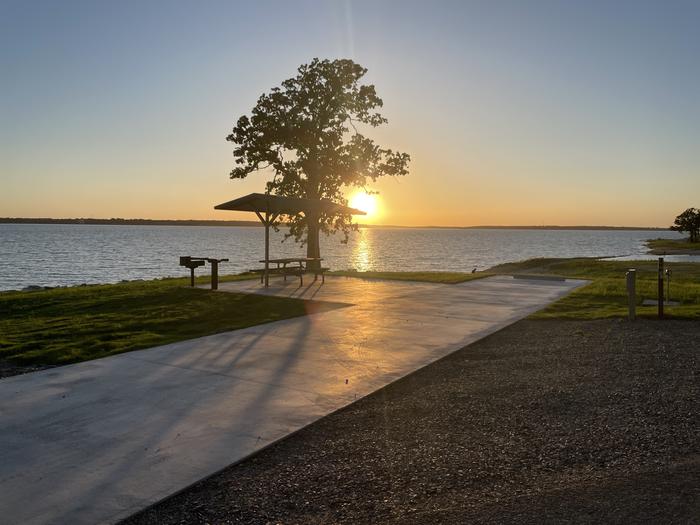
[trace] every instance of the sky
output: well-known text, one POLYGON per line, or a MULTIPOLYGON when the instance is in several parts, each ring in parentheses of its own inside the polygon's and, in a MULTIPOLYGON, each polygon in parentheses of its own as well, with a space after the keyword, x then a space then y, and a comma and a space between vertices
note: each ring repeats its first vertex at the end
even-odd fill
POLYGON ((294 75, 298 66, 315 58, 351 58, 369 69, 365 81, 375 85, 389 124, 366 132, 381 145, 411 154, 410 175, 377 182, 381 211, 367 222, 407 226, 534 225, 608 225, 669 226, 677 214, 700 201, 700 1, 423 1, 235 1, 0 1, 0 217, 108 217, 174 219, 254 219, 253 215, 213 210, 214 205, 251 192, 264 190, 265 175, 255 173, 242 181, 229 179, 233 145, 225 140, 238 117, 251 111, 259 95, 294 75))

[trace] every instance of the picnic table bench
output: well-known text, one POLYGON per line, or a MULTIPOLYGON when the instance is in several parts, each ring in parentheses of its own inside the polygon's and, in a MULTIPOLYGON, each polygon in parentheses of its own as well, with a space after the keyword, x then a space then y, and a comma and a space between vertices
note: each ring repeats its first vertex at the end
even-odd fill
MULTIPOLYGON (((325 273, 329 268, 322 267, 308 269, 308 263, 313 262, 319 262, 323 260, 322 258, 311 258, 304 257, 300 258, 284 258, 261 260, 259 262, 268 264, 267 275, 283 275, 285 282, 288 275, 300 277, 300 286, 303 286, 303 277, 304 273, 313 273, 316 281, 320 274, 323 283, 325 283, 325 273), (271 268, 268 266, 273 263, 277 267, 271 268)), ((260 269, 253 269, 249 271, 252 273, 261 274, 261 284, 264 280, 265 268, 260 269)))

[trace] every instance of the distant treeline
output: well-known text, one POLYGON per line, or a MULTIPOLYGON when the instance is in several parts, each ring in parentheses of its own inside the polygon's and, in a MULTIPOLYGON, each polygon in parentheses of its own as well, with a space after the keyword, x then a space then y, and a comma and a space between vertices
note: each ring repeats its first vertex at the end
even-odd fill
MULTIPOLYGON (((100 225, 145 225, 200 226, 223 226, 256 227, 261 226, 261 222, 255 221, 225 220, 168 220, 134 219, 113 218, 107 219, 83 218, 64 219, 42 218, 0 218, 0 223, 35 224, 77 224, 100 225)), ((547 225, 537 226, 533 225, 527 226, 503 226, 486 225, 482 226, 451 227, 447 226, 434 226, 412 227, 416 228, 455 229, 499 229, 522 230, 625 230, 629 231, 642 230, 668 230, 668 228, 646 227, 600 226, 567 226, 547 225)), ((369 228, 413 228, 404 226, 378 225, 360 225, 369 228)))
POLYGON ((261 226, 259 221, 217 220, 163 220, 141 219, 130 219, 116 218, 106 219, 84 218, 63 219, 43 218, 0 218, 0 223, 39 224, 76 224, 99 225, 161 225, 184 226, 242 226, 246 227, 261 226))
POLYGON ((590 226, 586 225, 572 226, 544 225, 540 226, 495 226, 485 225, 483 226, 474 226, 466 227, 466 229, 504 229, 527 230, 623 230, 630 231, 667 230, 670 228, 658 227, 647 227, 625 226, 590 226))

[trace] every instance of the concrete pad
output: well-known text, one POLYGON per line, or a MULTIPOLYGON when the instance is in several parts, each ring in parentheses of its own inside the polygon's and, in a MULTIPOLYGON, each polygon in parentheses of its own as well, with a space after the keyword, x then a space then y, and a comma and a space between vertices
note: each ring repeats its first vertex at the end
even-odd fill
POLYGON ((11 378, 0 380, 0 503, 3 524, 112 523, 236 461, 387 384, 521 318, 582 285, 583 281, 551 282, 495 277, 456 285, 332 278, 299 288, 297 281, 277 281, 266 291, 253 281, 222 284, 222 291, 260 293, 346 303, 352 306, 287 320, 11 378))

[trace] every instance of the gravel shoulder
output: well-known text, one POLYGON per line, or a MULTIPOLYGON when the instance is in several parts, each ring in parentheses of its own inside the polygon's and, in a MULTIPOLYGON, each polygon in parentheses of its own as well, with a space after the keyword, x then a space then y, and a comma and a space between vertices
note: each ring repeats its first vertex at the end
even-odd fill
POLYGON ((696 321, 610 320, 583 321, 524 320, 446 357, 325 418, 249 458, 126 520, 123 524, 356 523, 600 523, 700 523, 700 473, 698 353, 700 349, 700 323, 696 321))
POLYGON ((52 366, 40 365, 20 365, 0 359, 0 379, 43 370, 51 367, 52 366))

